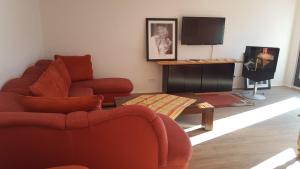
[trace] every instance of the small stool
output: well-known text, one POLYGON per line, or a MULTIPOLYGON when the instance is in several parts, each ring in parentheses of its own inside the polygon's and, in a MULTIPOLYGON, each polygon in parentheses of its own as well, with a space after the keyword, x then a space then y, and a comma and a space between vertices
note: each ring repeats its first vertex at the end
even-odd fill
POLYGON ((214 110, 214 106, 206 102, 202 102, 204 103, 200 103, 196 106, 201 110, 202 114, 202 125, 204 126, 204 130, 205 130, 209 131, 213 129, 213 118, 214 110))

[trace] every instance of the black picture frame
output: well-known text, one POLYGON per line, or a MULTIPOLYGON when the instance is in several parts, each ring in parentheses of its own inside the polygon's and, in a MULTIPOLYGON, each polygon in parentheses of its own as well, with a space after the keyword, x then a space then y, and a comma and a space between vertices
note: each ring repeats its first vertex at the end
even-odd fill
POLYGON ((146 18, 146 41, 147 61, 166 61, 177 60, 177 54, 178 32, 178 19, 176 18, 146 18))
MULTIPOLYGON (((271 89, 271 80, 266 80, 258 82, 258 88, 257 88, 258 90, 271 89)), ((245 78, 245 90, 253 90, 254 86, 254 81, 249 79, 250 78, 245 78)))
POLYGON ((297 65, 295 73, 294 82, 294 86, 299 87, 300 87, 300 54, 299 52, 298 58, 297 65))

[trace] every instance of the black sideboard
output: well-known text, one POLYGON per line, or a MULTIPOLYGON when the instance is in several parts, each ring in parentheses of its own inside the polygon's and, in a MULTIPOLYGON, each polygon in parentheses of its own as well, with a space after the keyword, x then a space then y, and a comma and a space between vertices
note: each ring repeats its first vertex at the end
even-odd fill
MULTIPOLYGON (((222 63, 216 62, 194 63, 182 64, 180 61, 180 64, 169 64, 168 65, 166 61, 165 64, 160 64, 163 65, 163 91, 168 93, 189 92, 210 92, 231 91, 232 89, 233 82, 235 63, 233 62, 220 62, 222 63)), ((169 63, 175 63, 174 62, 167 62, 169 63)))

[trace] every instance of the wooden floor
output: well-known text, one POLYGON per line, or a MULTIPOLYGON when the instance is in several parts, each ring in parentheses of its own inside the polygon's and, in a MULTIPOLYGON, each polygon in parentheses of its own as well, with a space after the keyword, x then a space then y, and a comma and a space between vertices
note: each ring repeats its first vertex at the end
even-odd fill
MULTIPOLYGON (((193 154, 189 169, 249 169, 290 148, 297 152, 297 140, 300 128, 300 117, 297 116, 300 114, 300 109, 295 109, 297 110, 290 111, 284 114, 262 122, 227 134, 207 141, 194 146, 193 147, 193 154)), ((280 102, 280 101, 294 97, 300 98, 300 91, 282 87, 274 87, 270 90, 264 91, 267 98, 266 100, 256 102, 255 106, 241 107, 221 108, 215 109, 215 120, 221 119, 243 113, 243 112, 256 109, 274 103, 280 102)), ((201 120, 201 115, 185 115, 178 117, 177 122, 184 126, 191 126, 200 124, 201 120)), ((297 161, 297 159, 291 159, 281 166, 275 167, 279 169, 285 168, 297 161)), ((206 132, 199 128, 198 130, 188 133, 190 137, 200 135, 206 132)), ((225 123, 223 127, 227 127, 225 123)))

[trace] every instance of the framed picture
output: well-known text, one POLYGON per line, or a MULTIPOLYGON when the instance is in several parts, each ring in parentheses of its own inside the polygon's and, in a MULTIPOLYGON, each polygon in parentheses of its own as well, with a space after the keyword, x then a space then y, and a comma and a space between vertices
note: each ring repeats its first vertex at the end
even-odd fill
MULTIPOLYGON (((258 82, 258 89, 270 89, 271 87, 271 81, 269 80, 264 80, 266 81, 262 81, 258 82)), ((245 78, 245 89, 247 90, 251 90, 254 88, 254 84, 255 82, 254 81, 247 78, 245 78)))
POLYGON ((273 79, 276 70, 280 49, 281 48, 271 47, 265 47, 251 46, 247 46, 246 49, 244 56, 244 61, 242 75, 243 77, 251 79, 255 81, 259 81, 267 79, 273 79))
POLYGON ((173 60, 177 60, 177 19, 175 18, 146 18, 146 39, 147 57, 147 61, 152 61, 173 60))
POLYGON ((299 87, 300 87, 300 55, 299 53, 298 60, 296 70, 294 80, 294 86, 299 87))

